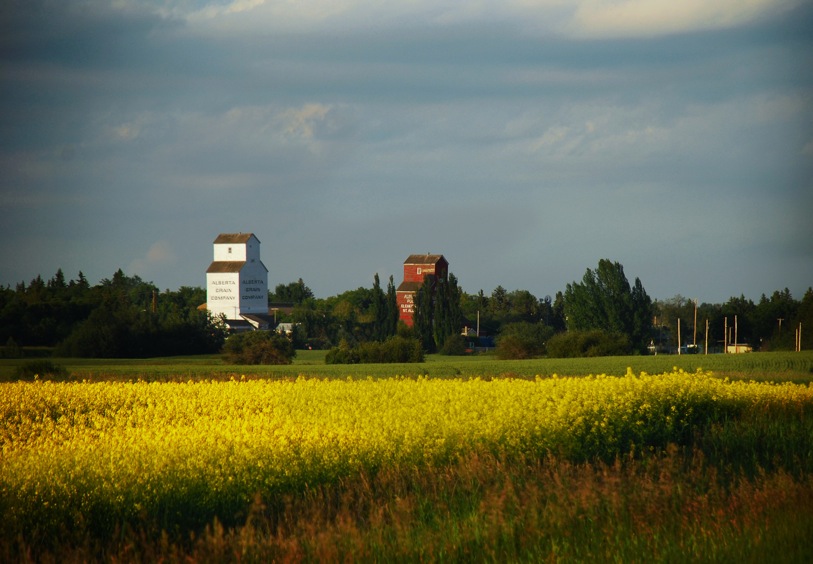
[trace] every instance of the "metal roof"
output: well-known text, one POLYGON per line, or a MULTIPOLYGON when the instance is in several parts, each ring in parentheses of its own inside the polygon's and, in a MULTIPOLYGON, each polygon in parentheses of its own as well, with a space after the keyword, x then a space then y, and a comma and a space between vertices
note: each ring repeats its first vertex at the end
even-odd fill
POLYGON ((413 293, 417 292, 423 283, 421 282, 402 282, 397 288, 396 292, 406 292, 413 293))
POLYGON ((404 264, 435 264, 441 261, 447 262, 443 255, 437 254, 413 254, 408 257, 404 262, 404 264))
MULTIPOLYGON (((246 261, 213 261, 207 269, 206 273, 236 273, 240 272, 243 266, 250 263, 246 261)), ((267 272, 269 271, 262 261, 258 261, 259 265, 267 272)))
POLYGON ((247 243, 251 237, 255 237, 253 233, 222 233, 214 240, 214 244, 236 244, 247 243))
POLYGON ((206 273, 238 273, 246 263, 245 261, 213 261, 207 269, 206 273))

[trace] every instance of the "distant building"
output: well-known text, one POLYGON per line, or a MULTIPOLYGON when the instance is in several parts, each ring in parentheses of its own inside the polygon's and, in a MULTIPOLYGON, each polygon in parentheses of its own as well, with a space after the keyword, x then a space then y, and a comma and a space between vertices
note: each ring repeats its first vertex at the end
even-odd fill
POLYGON ((251 233, 239 233, 235 234, 220 234, 214 241, 214 259, 206 271, 207 289, 207 309, 215 316, 224 315, 229 328, 236 331, 258 329, 267 329, 274 319, 269 316, 268 297, 268 271, 260 258, 260 241, 251 233))
POLYGON ((442 255, 432 254, 424 255, 410 255, 405 261, 403 267, 404 274, 403 281, 396 290, 396 297, 399 310, 399 319, 411 327, 413 323, 415 295, 426 277, 430 277, 434 280, 448 278, 448 263, 442 255))

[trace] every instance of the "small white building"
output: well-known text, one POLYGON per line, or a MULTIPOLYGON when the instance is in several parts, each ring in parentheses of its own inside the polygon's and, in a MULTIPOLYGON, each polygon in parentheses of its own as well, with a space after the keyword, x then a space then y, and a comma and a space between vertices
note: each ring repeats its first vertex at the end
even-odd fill
POLYGON ((260 242, 253 233, 237 233, 235 234, 220 234, 214 241, 214 259, 206 272, 207 286, 207 309, 215 316, 224 315, 230 328, 236 330, 264 329, 268 328, 270 321, 268 313, 268 271, 260 258, 260 242))

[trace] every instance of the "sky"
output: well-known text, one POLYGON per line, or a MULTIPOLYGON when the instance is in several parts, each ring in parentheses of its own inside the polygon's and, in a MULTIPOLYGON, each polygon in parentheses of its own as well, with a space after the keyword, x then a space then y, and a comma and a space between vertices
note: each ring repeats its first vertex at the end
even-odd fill
POLYGON ((464 292, 525 289, 539 297, 562 291, 605 258, 621 263, 631 284, 638 277, 653 300, 682 296, 713 304, 741 296, 754 300, 787 287, 798 300, 813 283, 813 5, 803 0, 414 0, 394 3, 360 0, 7 0, 0 2, 0 287, 52 276, 61 268, 68 281, 82 272, 93 285, 121 270, 165 289, 204 285, 217 234, 250 231, 258 237, 271 288, 301 279, 320 299, 372 284, 375 275, 401 283, 404 260, 413 253, 443 254, 464 292))

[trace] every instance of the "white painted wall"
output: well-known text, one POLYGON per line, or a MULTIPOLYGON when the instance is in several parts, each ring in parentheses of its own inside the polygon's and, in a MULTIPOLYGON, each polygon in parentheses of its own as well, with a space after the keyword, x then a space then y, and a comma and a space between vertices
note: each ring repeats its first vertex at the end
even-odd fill
POLYGON ((246 262, 240 273, 240 313, 257 313, 268 314, 268 295, 267 270, 259 260, 255 260, 255 262, 246 262))
POLYGON ((207 273, 207 308, 214 316, 225 315, 227 319, 234 319, 239 317, 240 311, 240 276, 238 271, 233 273, 207 273))
POLYGON ((224 261, 246 261, 246 245, 240 244, 229 243, 227 244, 214 244, 214 260, 219 262, 224 261))

